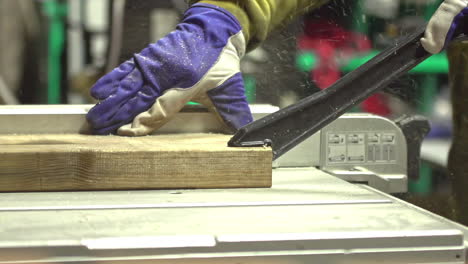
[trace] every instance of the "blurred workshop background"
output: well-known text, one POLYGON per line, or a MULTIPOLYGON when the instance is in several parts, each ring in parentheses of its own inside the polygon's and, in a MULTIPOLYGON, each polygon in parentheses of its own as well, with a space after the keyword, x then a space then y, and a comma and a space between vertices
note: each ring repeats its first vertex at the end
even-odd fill
MULTIPOLYGON (((0 104, 87 104, 94 103, 88 91, 96 80, 150 43, 155 41, 174 29, 187 5, 184 0, 149 1, 145 0, 37 0, 33 1, 1 0, 0 5, 0 104)), ((280 28, 260 47, 247 55, 241 64, 250 103, 272 104, 283 107, 329 86, 346 73, 353 70, 402 36, 425 24, 442 0, 335 0, 325 7, 298 18, 285 28, 280 28)), ((370 98, 353 111, 362 111, 393 118, 406 114, 419 113, 426 115, 431 120, 432 130, 423 146, 421 174, 419 180, 410 183, 410 193, 400 197, 452 219, 451 193, 447 168, 447 157, 451 140, 451 107, 448 80, 448 61, 445 53, 433 56, 415 69, 408 75, 392 84, 382 93, 370 98)))

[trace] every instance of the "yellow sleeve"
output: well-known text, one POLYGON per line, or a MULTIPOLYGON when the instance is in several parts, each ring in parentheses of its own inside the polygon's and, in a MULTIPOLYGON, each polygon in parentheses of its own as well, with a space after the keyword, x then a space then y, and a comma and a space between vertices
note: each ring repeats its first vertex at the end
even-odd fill
POLYGON ((330 1, 328 0, 191 0, 190 4, 199 3, 204 3, 216 5, 229 11, 238 19, 243 29, 244 34, 248 42, 248 50, 251 50, 265 40, 270 32, 277 27, 288 22, 298 15, 319 7, 330 1))

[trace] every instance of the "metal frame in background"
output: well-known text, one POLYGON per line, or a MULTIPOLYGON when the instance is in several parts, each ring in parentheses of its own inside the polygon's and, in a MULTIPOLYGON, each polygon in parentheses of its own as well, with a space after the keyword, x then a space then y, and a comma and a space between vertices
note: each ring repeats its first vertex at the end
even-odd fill
POLYGON ((0 74, 0 104, 12 105, 16 105, 20 103, 19 102, 15 96, 6 84, 2 76, 0 74))

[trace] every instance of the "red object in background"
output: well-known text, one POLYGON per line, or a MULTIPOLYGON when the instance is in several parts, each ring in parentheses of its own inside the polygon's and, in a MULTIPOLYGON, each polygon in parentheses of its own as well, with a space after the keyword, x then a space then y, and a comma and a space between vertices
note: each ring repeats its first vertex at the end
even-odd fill
MULTIPOLYGON (((311 72, 311 77, 320 89, 325 89, 332 85, 341 77, 341 73, 338 61, 347 59, 357 54, 371 50, 372 45, 369 39, 365 35, 347 31, 336 23, 322 19, 323 20, 316 20, 306 21, 305 28, 305 35, 300 38, 298 44, 300 50, 312 50, 317 55, 319 63, 317 67, 311 72)), ((386 103, 385 97, 381 95, 375 95, 366 100, 362 105, 364 111, 379 115, 386 116, 390 114, 390 110, 386 103)))
POLYGON ((389 106, 388 105, 386 96, 385 96, 381 94, 375 94, 365 100, 361 105, 362 110, 365 112, 372 113, 381 116, 388 116, 391 114, 391 110, 389 106))

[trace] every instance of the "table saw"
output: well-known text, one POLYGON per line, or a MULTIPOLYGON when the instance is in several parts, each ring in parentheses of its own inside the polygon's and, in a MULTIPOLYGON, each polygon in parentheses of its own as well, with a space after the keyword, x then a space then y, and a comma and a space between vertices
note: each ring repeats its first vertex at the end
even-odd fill
MULTIPOLYGON (((241 128, 227 143, 230 147, 270 147, 273 155, 272 187, 256 189, 166 190, 96 192, 4 193, 0 195, 0 263, 362 263, 467 263, 468 228, 397 199, 388 194, 406 192, 407 177, 417 177, 421 141, 428 129, 427 120, 416 117, 401 118, 397 122, 367 114, 341 115, 370 95, 380 90, 430 56, 421 46, 419 41, 424 32, 422 28, 339 80, 331 87, 278 111, 269 107, 252 107, 256 121, 241 128)), ((0 108, 0 130, 0 134, 40 133, 80 133, 87 130, 85 118, 89 106, 21 107, 0 108)), ((217 132, 220 125, 210 113, 188 112, 179 114, 159 132, 217 132)))
MULTIPOLYGON (((467 260, 468 234, 467 228, 395 198, 388 194, 406 192, 408 174, 407 157, 408 150, 403 131, 391 120, 366 114, 354 114, 341 117, 274 162, 272 188, 246 189, 178 190, 81 192, 0 193, 0 263, 374 263, 378 261, 389 263, 463 263, 467 260)), ((0 123, 19 125, 1 126, 0 134, 35 133, 77 133, 83 129, 84 119, 89 106, 6 106, 0 108, 0 123)), ((181 113, 159 133, 169 133, 182 127, 192 132, 217 131, 216 119, 208 113, 190 111, 181 113), (194 126, 201 123, 207 126, 194 126)), ((269 106, 253 106, 253 112, 257 119, 277 109, 269 106)))

